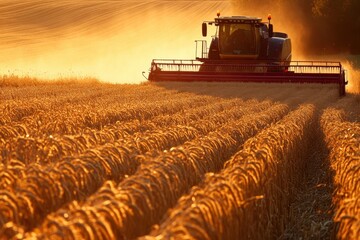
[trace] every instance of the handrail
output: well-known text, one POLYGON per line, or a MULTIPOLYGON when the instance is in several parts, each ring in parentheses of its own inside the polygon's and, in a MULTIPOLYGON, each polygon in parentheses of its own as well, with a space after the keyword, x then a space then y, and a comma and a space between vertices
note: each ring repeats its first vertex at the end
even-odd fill
POLYGON ((260 63, 256 63, 252 62, 248 63, 242 62, 236 62, 207 63, 203 63, 199 61, 195 60, 189 60, 174 59, 170 60, 153 60, 153 66, 155 66, 155 69, 160 69, 164 71, 176 71, 193 72, 203 70, 201 71, 232 72, 262 72, 281 71, 299 73, 321 73, 328 74, 335 73, 340 74, 343 70, 342 66, 340 62, 331 62, 309 61, 280 62, 260 63))
MULTIPOLYGON (((288 63, 292 65, 301 66, 305 66, 303 65, 310 66, 341 66, 341 62, 333 61, 276 61, 278 62, 262 60, 260 61, 269 64, 284 63, 288 63)), ((202 62, 197 60, 189 59, 153 59, 153 62, 158 63, 164 64, 167 63, 175 63, 186 64, 187 61, 188 63, 189 64, 202 64, 202 62)), ((255 64, 259 65, 259 61, 244 61, 238 60, 240 61, 208 61, 207 64, 212 64, 217 65, 221 64, 228 65, 234 64, 235 65, 244 64, 248 65, 255 64)))

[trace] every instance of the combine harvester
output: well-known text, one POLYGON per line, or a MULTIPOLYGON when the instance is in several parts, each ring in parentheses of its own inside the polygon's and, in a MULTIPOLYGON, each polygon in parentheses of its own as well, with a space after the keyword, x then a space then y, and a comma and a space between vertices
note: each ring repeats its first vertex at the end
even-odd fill
POLYGON ((340 62, 318 61, 291 61, 292 54, 291 45, 291 41, 287 34, 273 31, 273 25, 270 23, 271 19, 271 15, 268 16, 268 22, 262 22, 262 18, 242 16, 220 17, 219 11, 214 21, 205 21, 202 25, 202 36, 207 37, 207 25, 216 25, 216 33, 213 37, 209 49, 205 40, 196 40, 196 60, 175 60, 153 59, 147 80, 157 82, 169 81, 190 82, 196 81, 203 82, 255 82, 278 83, 305 83, 336 84, 339 88, 339 95, 344 96, 346 83, 345 72, 340 62))

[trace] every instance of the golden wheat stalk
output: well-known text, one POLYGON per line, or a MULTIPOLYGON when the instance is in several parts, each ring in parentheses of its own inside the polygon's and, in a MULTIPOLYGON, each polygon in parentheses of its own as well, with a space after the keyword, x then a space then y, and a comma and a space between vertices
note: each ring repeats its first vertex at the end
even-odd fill
POLYGON ((202 184, 198 187, 194 187, 189 194, 182 197, 174 208, 167 213, 167 217, 153 233, 153 238, 198 239, 262 239, 266 236, 270 239, 279 235, 284 228, 291 190, 295 184, 301 183, 299 175, 296 179, 298 169, 304 166, 303 156, 306 151, 308 141, 313 129, 311 123, 314 117, 314 107, 308 105, 301 107, 288 115, 283 119, 269 128, 262 131, 257 135, 245 142, 243 149, 237 153, 225 164, 224 169, 218 174, 208 174, 202 184))
POLYGON ((336 209, 334 220, 337 224, 336 233, 337 238, 342 239, 360 239, 360 189, 359 185, 360 177, 360 124, 348 122, 345 119, 345 114, 343 111, 333 108, 326 108, 321 117, 321 126, 325 136, 325 140, 330 151, 330 164, 335 173, 334 179, 333 180, 336 188, 333 199, 336 209))
MULTIPOLYGON (((35 206, 34 211, 31 215, 23 214, 16 216, 17 221, 8 215, 3 216, 8 221, 13 221, 27 229, 32 227, 44 217, 47 213, 42 211, 40 202, 47 203, 47 210, 54 211, 64 204, 72 200, 79 200, 94 192, 107 179, 112 179, 119 182, 126 175, 131 175, 140 163, 135 157, 140 154, 155 150, 163 150, 177 145, 194 138, 199 134, 195 128, 178 126, 172 128, 149 131, 144 134, 136 134, 113 144, 107 144, 96 149, 87 150, 76 158, 57 162, 51 165, 45 166, 41 168, 32 168, 31 172, 27 174, 25 178, 17 182, 16 189, 18 199, 23 194, 23 190, 30 189, 38 189, 38 191, 31 190, 32 194, 37 197, 31 200, 35 206)), ((214 130, 230 119, 234 119, 244 115, 244 111, 251 109, 255 111, 267 108, 270 104, 267 102, 245 108, 245 110, 235 109, 237 111, 226 111, 200 122, 206 126, 211 125, 212 128, 208 127, 208 131, 214 130), (212 124, 207 124, 210 120, 212 124), (220 116, 223 121, 220 121, 220 116)), ((30 197, 25 194, 26 199, 30 197)))
MULTIPOLYGON (((169 152, 164 152, 153 160, 149 160, 142 164, 136 174, 127 178, 119 184, 118 188, 112 189, 115 193, 101 197, 103 192, 108 193, 107 189, 101 188, 98 193, 87 199, 87 204, 82 205, 80 209, 76 208, 65 215, 74 216, 73 212, 81 209, 85 212, 91 213, 101 217, 102 221, 107 224, 116 238, 123 236, 130 237, 135 237, 147 232, 150 226, 158 221, 168 208, 172 206, 181 195, 192 186, 200 181, 203 175, 207 172, 216 171, 220 169, 223 163, 232 153, 236 151, 238 146, 249 137, 253 135, 262 128, 279 119, 287 112, 287 107, 283 105, 275 105, 259 113, 249 114, 235 121, 230 122, 219 130, 206 136, 187 143, 180 148, 174 148, 169 152), (98 201, 98 199, 105 199, 105 201, 98 201)), ((64 215, 56 215, 48 218, 40 228, 34 231, 41 236, 47 236, 57 233, 55 229, 49 228, 50 220, 65 223, 61 226, 66 226, 70 231, 74 231, 75 218, 70 217, 64 218, 64 215)), ((96 220, 87 214, 83 224, 95 227, 96 220)))

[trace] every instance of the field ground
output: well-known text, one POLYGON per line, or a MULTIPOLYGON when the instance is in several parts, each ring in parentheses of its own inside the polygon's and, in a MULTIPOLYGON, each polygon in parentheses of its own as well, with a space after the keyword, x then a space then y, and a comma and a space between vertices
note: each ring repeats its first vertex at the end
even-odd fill
POLYGON ((18 78, 19 84, 2 84, 0 91, 0 156, 0 239, 52 239, 56 237, 60 239, 130 239, 140 237, 147 239, 164 238, 231 239, 327 239, 331 237, 342 239, 360 239, 360 195, 358 185, 360 177, 360 95, 356 92, 339 99, 336 87, 326 85, 218 83, 172 83, 129 85, 117 85, 88 81, 59 81, 55 83, 43 83, 31 78, 24 86, 18 78))

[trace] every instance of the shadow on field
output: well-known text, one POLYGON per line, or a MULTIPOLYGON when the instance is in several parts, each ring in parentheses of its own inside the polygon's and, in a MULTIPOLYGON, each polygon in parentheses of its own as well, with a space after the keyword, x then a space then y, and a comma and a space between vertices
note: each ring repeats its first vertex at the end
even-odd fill
POLYGON ((283 235, 277 239, 333 239, 336 229, 336 225, 333 221, 334 210, 332 200, 332 194, 334 191, 334 187, 333 183, 334 173, 330 165, 329 152, 324 141, 324 136, 319 125, 319 120, 317 117, 317 126, 311 142, 308 157, 303 160, 307 162, 303 177, 303 184, 299 187, 289 210, 289 220, 283 235))
POLYGON ((221 83, 217 82, 193 82, 189 83, 177 82, 162 82, 160 83, 153 83, 159 86, 170 90, 174 90, 180 92, 187 92, 199 95, 208 95, 216 97, 227 98, 257 99, 260 100, 270 100, 296 106, 302 103, 312 103, 319 106, 335 102, 339 99, 337 86, 321 84, 292 84, 270 83, 233 83, 225 82, 221 83))

